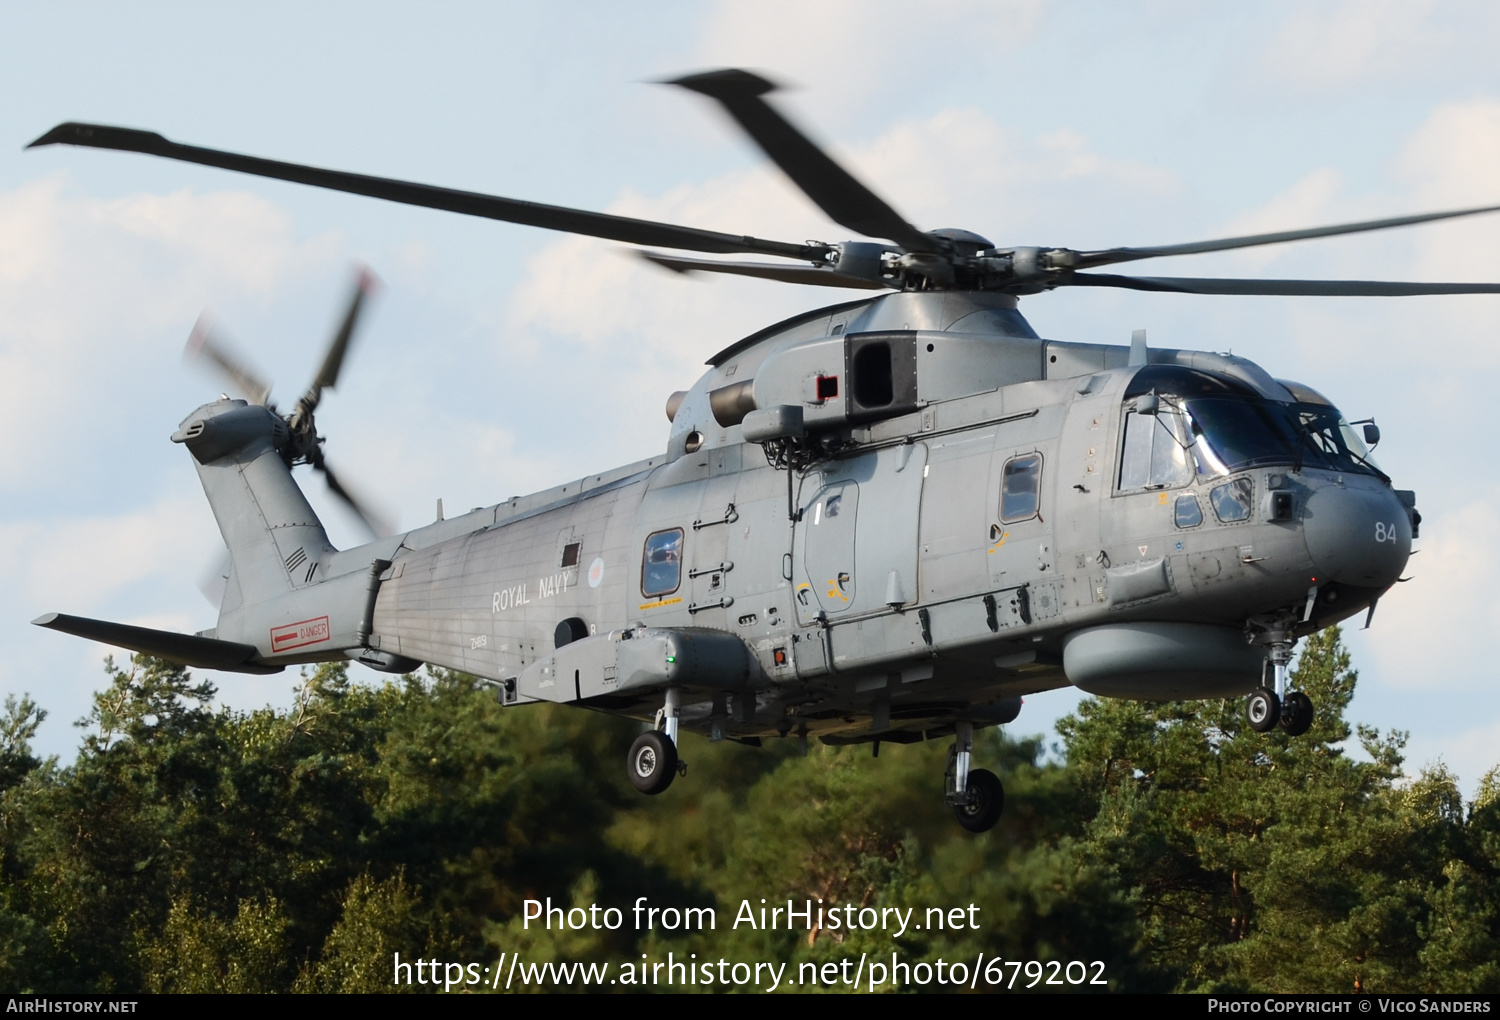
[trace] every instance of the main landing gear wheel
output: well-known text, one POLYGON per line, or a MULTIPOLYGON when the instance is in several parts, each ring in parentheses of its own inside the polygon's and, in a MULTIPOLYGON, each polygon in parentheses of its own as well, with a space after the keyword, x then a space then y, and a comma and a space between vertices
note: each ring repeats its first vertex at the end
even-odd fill
POLYGON ((1280 700, 1273 689, 1262 687, 1251 694, 1247 700, 1245 711, 1246 719, 1252 730, 1262 733, 1269 732, 1280 722, 1282 714, 1280 700))
POLYGON ((650 795, 660 794, 669 787, 678 771, 678 757, 676 747, 669 737, 659 731, 650 731, 640 735, 633 743, 628 754, 627 770, 630 781, 640 792, 650 795))
POLYGON ((960 825, 968 831, 975 833, 987 832, 996 825, 1003 812, 1004 802, 1004 792, 1002 783, 994 773, 984 769, 970 770, 967 778, 966 803, 955 806, 954 811, 960 825))
POLYGON ((1310 729, 1314 714, 1314 707, 1310 698, 1300 690, 1288 693, 1282 704, 1281 710, 1280 723, 1285 732, 1291 736, 1299 736, 1304 734, 1310 729))

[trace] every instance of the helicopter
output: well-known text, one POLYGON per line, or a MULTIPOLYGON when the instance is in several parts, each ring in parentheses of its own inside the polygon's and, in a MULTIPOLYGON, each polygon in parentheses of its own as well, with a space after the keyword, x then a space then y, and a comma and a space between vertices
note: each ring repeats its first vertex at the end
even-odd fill
POLYGON ((1000 245, 966 229, 919 229, 832 159, 768 100, 772 82, 733 68, 670 81, 716 102, 819 209, 863 240, 790 243, 435 187, 183 145, 143 130, 65 122, 33 142, 133 151, 392 201, 636 244, 642 257, 675 273, 719 273, 867 292, 768 326, 713 354, 701 379, 666 400, 667 449, 650 458, 393 535, 326 463, 314 416, 324 390, 334 387, 370 285, 363 277, 312 385, 288 415, 269 402, 270 389, 205 329, 194 341, 241 391, 194 409, 170 438, 190 453, 231 558, 216 627, 188 635, 50 612, 35 624, 198 667, 263 674, 304 663, 351 660, 394 674, 432 663, 492 682, 502 705, 559 702, 647 723, 626 754, 627 777, 643 794, 662 794, 687 769, 679 751, 682 729, 754 746, 773 736, 871 747, 952 737, 942 795, 965 830, 988 832, 1003 814, 1004 784, 973 761, 973 731, 1014 721, 1026 696, 1071 685, 1095 696, 1155 700, 1243 697, 1249 727, 1301 736, 1313 725, 1314 703, 1290 684, 1289 663, 1299 638, 1363 612, 1369 626, 1381 596, 1400 579, 1421 524, 1414 491, 1397 489, 1370 453, 1381 437, 1373 420, 1351 422, 1320 392, 1234 355, 1150 347, 1142 330, 1126 346, 1042 339, 1019 312, 1019 298, 1073 285, 1184 294, 1354 296, 1500 293, 1500 284, 1144 277, 1095 271, 1123 263, 1395 228, 1500 210, 1490 206, 1180 244, 1090 250, 1000 245), (336 550, 291 472, 308 463, 378 536, 371 543, 336 550))

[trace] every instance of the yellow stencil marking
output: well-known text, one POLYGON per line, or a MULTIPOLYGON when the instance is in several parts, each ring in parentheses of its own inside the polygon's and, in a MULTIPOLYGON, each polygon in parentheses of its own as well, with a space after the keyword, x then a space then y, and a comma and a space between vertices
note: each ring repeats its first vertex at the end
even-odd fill
POLYGON ((683 600, 681 596, 668 599, 664 599, 653 602, 644 603, 639 606, 639 610, 645 610, 663 607, 679 603, 683 600))

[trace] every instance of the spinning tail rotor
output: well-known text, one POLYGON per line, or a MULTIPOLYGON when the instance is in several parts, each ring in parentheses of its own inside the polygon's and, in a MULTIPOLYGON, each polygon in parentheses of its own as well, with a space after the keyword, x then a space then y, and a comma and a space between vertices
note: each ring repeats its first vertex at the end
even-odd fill
MULTIPOLYGON (((348 506, 375 537, 391 534, 391 526, 366 500, 359 498, 328 464, 323 451, 324 438, 317 434, 315 415, 325 389, 334 389, 368 297, 378 288, 378 279, 366 268, 360 268, 346 312, 307 391, 298 400, 290 414, 280 416, 287 426, 286 437, 277 448, 288 465, 306 464, 322 474, 331 492, 348 506)), ((202 359, 225 378, 248 401, 277 411, 270 399, 272 387, 218 332, 207 315, 201 316, 189 339, 184 356, 191 360, 202 359)))

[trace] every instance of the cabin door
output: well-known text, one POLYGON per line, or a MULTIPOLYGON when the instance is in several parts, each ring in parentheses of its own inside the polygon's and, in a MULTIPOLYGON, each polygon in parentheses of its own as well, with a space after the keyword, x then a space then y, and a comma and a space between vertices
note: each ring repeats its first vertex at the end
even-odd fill
POLYGON ((1052 580, 1055 573, 1055 559, 1052 548, 1053 529, 1049 521, 1055 511, 1056 441, 1010 445, 1002 431, 992 462, 988 494, 989 506, 988 546, 986 556, 992 589, 1001 590, 1052 580))
POLYGON ((926 444, 916 443, 885 448, 824 466, 803 478, 800 521, 796 525, 793 554, 795 598, 799 624, 813 624, 822 613, 824 618, 892 611, 919 602, 918 539, 922 488, 927 452, 926 444))

